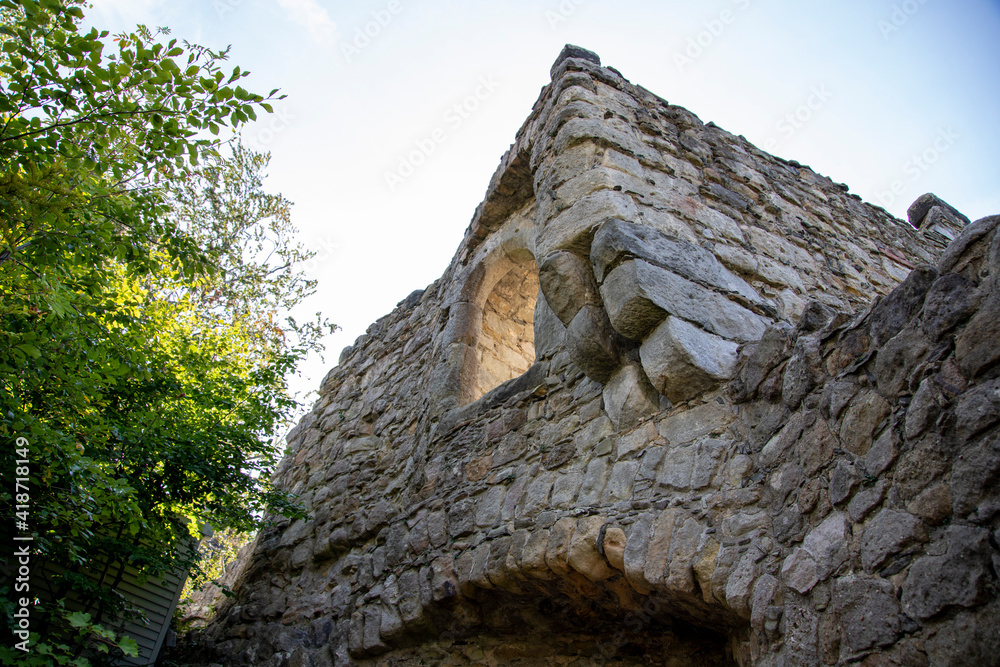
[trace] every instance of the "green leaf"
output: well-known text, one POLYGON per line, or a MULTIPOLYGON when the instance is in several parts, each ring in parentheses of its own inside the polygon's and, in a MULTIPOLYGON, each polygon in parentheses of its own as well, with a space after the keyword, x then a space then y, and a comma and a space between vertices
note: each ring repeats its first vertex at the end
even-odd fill
POLYGON ((118 646, 128 657, 138 657, 138 643, 130 637, 124 636, 118 640, 118 646))
POLYGON ((89 613, 79 612, 73 612, 67 615, 67 617, 71 626, 77 628, 85 627, 90 625, 91 616, 89 613))
POLYGON ((37 358, 41 357, 41 353, 39 349, 33 345, 24 343, 17 346, 17 347, 29 356, 33 358, 37 358))

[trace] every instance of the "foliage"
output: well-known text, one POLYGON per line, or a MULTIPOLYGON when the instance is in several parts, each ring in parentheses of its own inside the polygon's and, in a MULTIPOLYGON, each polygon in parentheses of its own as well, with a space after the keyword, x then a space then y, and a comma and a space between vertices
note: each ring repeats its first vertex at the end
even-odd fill
MULTIPOLYGON (((165 38, 168 31, 144 29, 110 39, 106 32, 80 30, 83 4, 76 0, 0 0, 0 427, 5 470, 14 470, 16 437, 29 442, 30 491, 29 530, 34 536, 32 594, 41 600, 33 611, 46 639, 32 646, 35 655, 51 654, 54 662, 82 660, 84 646, 130 648, 102 625, 128 607, 117 589, 125 564, 147 577, 195 564, 198 552, 185 547, 199 523, 251 531, 269 510, 297 516, 298 506, 267 483, 280 449, 270 436, 298 407, 284 380, 329 326, 322 318, 303 324, 280 318, 316 288, 294 266, 312 255, 293 242, 288 201, 261 190, 267 158, 235 146, 229 158, 219 154, 218 132, 255 118, 257 108, 270 112, 269 99, 236 85, 247 73, 221 71, 228 54, 165 38), (58 605, 65 599, 81 607, 68 612, 58 605)), ((5 518, 14 516, 13 488, 3 485, 0 502, 5 518)))
POLYGON ((240 550, 249 545, 254 538, 253 534, 226 529, 203 539, 199 547, 201 558, 196 571, 186 581, 173 618, 172 627, 179 632, 202 625, 201 616, 203 612, 214 613, 216 604, 225 596, 233 596, 230 586, 236 574, 237 560, 240 550), (206 609, 206 604, 211 601, 211 608, 206 609), (188 620, 192 613, 198 615, 188 620))

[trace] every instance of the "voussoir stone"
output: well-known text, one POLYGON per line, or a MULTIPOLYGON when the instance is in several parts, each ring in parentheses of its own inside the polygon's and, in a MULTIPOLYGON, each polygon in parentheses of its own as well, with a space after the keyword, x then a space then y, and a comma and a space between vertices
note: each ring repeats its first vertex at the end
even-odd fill
POLYGON ((640 365, 628 363, 621 366, 610 378, 604 388, 603 392, 605 408, 609 417, 616 428, 626 429, 636 425, 643 419, 659 411, 659 395, 648 379, 640 365))
POLYGON ((602 281, 610 269, 630 258, 642 259, 697 283, 726 292, 737 294, 752 303, 762 303, 762 299, 750 285, 724 267, 711 252, 688 241, 670 237, 654 228, 621 220, 608 220, 594 236, 590 257, 598 280, 602 281))
POLYGON ((606 278, 600 290, 613 327, 625 336, 634 340, 642 340, 668 313, 697 324, 709 332, 737 342, 746 342, 760 339, 768 323, 766 319, 711 290, 684 278, 670 271, 641 260, 629 260, 618 266, 606 278))
POLYGON ((668 316, 643 342, 640 348, 640 355, 644 370, 655 388, 672 402, 679 403, 714 388, 721 382, 734 377, 738 354, 738 345, 701 329, 679 318, 668 316))

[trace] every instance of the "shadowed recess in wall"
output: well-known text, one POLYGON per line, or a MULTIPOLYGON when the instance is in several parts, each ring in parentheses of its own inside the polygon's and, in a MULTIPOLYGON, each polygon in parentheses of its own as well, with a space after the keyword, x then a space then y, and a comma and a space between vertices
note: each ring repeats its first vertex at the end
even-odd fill
POLYGON ((498 281, 487 299, 483 312, 482 328, 477 344, 476 354, 478 362, 478 369, 473 396, 473 400, 477 400, 493 388, 526 372, 535 360, 533 325, 533 316, 539 288, 537 269, 532 262, 517 265, 498 281))

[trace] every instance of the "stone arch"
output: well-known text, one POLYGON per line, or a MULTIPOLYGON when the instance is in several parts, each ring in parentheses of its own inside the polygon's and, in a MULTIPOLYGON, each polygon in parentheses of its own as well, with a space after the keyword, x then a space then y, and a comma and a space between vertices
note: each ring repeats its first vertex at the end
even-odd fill
POLYGON ((529 205, 511 217, 500 232, 496 243, 486 245, 482 250, 463 289, 459 302, 455 304, 466 324, 465 342, 473 353, 465 355, 459 404, 474 402, 496 387, 525 373, 535 361, 533 320, 539 289, 538 268, 530 248, 533 211, 533 206, 529 205))
POLYGON ((476 400, 497 386, 526 372, 535 360, 533 317, 538 291, 538 272, 533 259, 514 264, 494 285, 487 295, 482 307, 482 321, 476 347, 477 370, 473 377, 472 400, 476 400))

